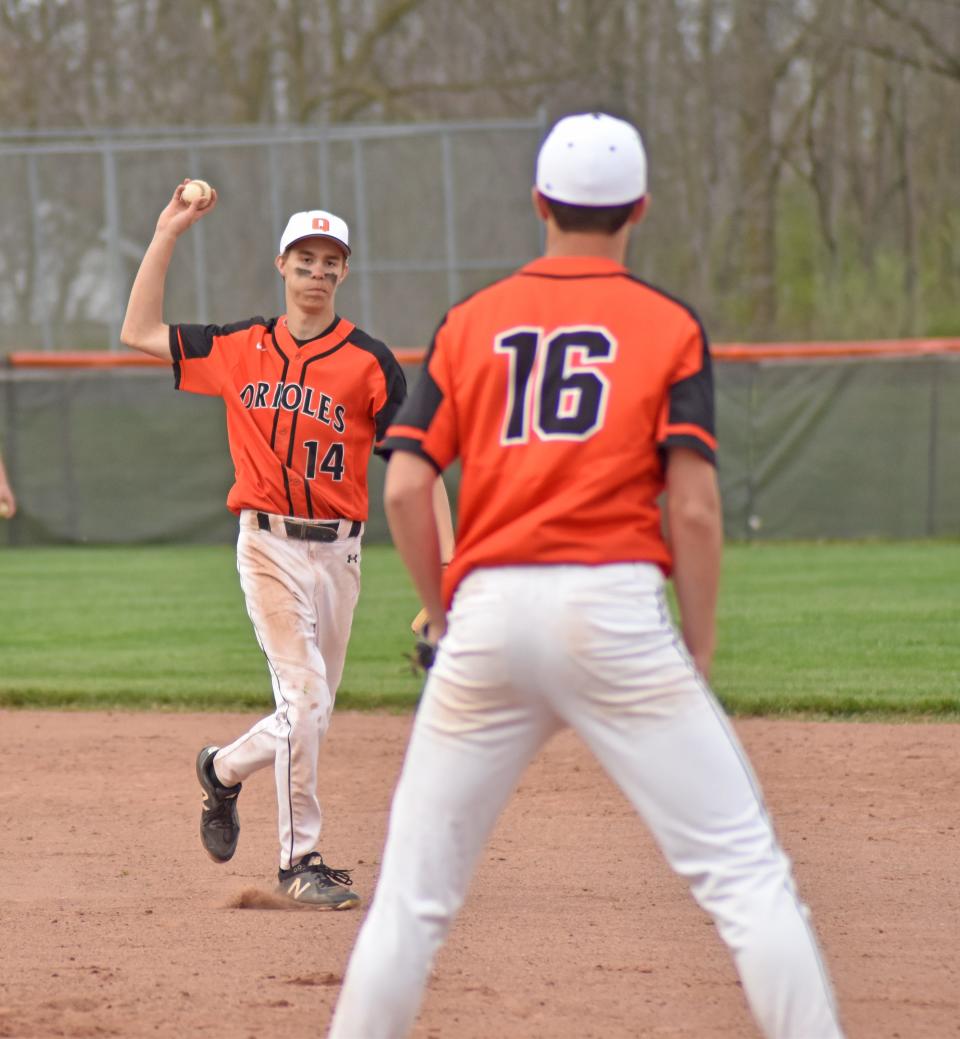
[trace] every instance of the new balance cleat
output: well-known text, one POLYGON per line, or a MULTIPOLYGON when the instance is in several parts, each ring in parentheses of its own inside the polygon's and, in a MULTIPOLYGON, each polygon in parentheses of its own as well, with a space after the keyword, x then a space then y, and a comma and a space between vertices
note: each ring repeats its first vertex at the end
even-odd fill
POLYGON ((222 863, 233 858, 238 842, 240 829, 237 806, 237 799, 243 784, 227 787, 218 780, 213 769, 213 759, 219 748, 215 746, 207 746, 200 751, 196 764, 197 776, 203 791, 203 804, 200 823, 200 834, 203 847, 214 861, 222 863))
POLYGON ((351 875, 349 871, 334 869, 327 866, 318 852, 312 852, 290 869, 279 871, 278 893, 300 904, 323 909, 343 910, 355 908, 360 902, 359 896, 350 889, 351 875))

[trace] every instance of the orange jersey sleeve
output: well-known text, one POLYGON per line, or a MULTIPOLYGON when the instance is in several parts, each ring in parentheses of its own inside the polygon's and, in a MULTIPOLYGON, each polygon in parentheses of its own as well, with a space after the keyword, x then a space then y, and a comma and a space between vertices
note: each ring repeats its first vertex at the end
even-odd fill
POLYGON ((691 308, 636 278, 618 263, 592 258, 542 258, 451 309, 434 336, 418 382, 387 436, 386 448, 418 452, 441 471, 458 457, 462 464, 455 559, 447 570, 445 590, 449 599, 460 579, 474 567, 532 563, 654 562, 669 572, 672 560, 662 530, 657 498, 664 488, 664 451, 688 446, 713 462, 716 450, 712 372, 707 337, 691 308))

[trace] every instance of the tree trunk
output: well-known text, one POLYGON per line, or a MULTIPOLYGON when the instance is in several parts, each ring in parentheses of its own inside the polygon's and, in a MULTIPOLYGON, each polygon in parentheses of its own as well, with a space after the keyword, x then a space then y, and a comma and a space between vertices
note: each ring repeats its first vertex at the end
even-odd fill
POLYGON ((763 0, 737 0, 734 31, 738 42, 741 89, 737 138, 740 174, 740 227, 741 259, 738 290, 745 297, 747 316, 746 334, 755 339, 774 339, 777 313, 776 195, 778 176, 774 159, 773 112, 776 85, 773 68, 773 45, 767 24, 768 4, 763 0))

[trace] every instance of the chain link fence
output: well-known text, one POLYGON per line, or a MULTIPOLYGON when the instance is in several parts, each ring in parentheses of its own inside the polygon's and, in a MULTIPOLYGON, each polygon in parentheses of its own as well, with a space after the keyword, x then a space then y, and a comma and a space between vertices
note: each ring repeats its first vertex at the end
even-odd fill
POLYGON ((452 302, 527 261, 540 248, 539 231, 530 207, 529 188, 544 121, 540 120, 374 126, 221 128, 0 134, 0 353, 22 350, 116 349, 129 288, 161 210, 183 177, 201 177, 216 186, 219 196, 217 212, 191 229, 178 246, 167 284, 167 319, 178 322, 225 323, 258 314, 269 316, 283 311, 282 284, 272 265, 282 230, 291 212, 323 207, 347 219, 351 230, 351 274, 338 295, 338 309, 368 332, 396 346, 423 346, 429 339, 438 318, 452 302))
MULTIPOLYGON (((128 291, 159 214, 180 179, 201 176, 219 189, 219 208, 181 240, 167 280, 167 320, 221 323, 283 310, 282 285, 272 265, 283 226, 292 211, 325 207, 347 219, 352 231, 351 275, 337 294, 339 311, 394 347, 425 345, 448 305, 527 261, 543 244, 528 199, 536 151, 547 125, 539 120, 376 126, 219 128, 46 133, 0 132, 0 352, 116 349, 128 291)), ((717 364, 720 470, 727 535, 736 539, 960 535, 960 358, 946 355, 911 358, 717 364)), ((0 544, 227 540, 235 537, 235 522, 222 506, 232 475, 220 402, 172 393, 169 374, 155 369, 49 370, 0 368, 0 441, 21 507, 13 522, 0 524, 0 544)), ((381 507, 382 465, 371 462, 371 541, 388 537, 381 507)))

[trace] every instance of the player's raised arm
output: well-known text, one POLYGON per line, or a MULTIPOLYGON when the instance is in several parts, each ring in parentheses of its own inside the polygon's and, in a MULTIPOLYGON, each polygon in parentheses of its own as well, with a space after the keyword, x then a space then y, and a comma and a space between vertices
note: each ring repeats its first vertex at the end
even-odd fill
POLYGON ((218 194, 211 188, 209 196, 202 194, 189 201, 183 198, 183 193, 190 181, 185 179, 175 190, 170 201, 159 216, 153 237, 145 253, 132 287, 120 336, 121 341, 128 346, 164 360, 170 360, 169 329, 163 318, 163 308, 166 275, 178 237, 215 207, 218 194))

